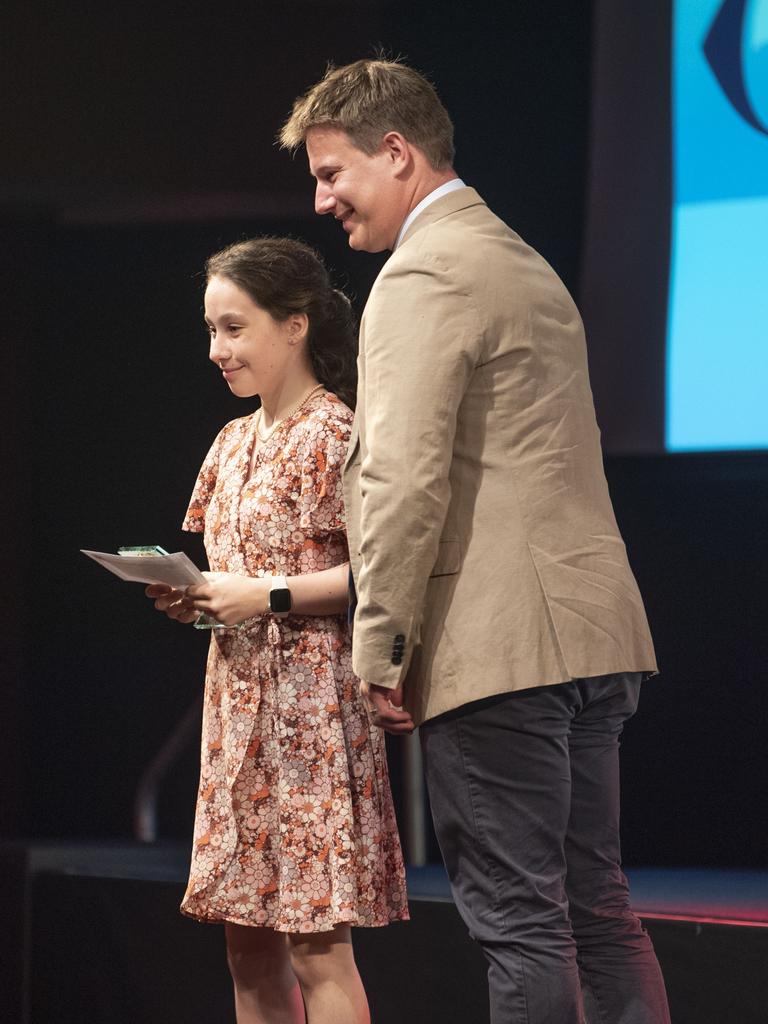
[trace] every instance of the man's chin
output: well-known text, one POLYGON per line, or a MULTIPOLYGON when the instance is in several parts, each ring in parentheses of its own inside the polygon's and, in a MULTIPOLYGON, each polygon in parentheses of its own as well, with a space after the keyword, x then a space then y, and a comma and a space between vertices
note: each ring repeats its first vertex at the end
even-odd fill
POLYGON ((384 243, 378 242, 356 235, 355 231, 348 236, 348 245, 352 250, 372 253, 376 253, 384 251, 389 247, 384 243))

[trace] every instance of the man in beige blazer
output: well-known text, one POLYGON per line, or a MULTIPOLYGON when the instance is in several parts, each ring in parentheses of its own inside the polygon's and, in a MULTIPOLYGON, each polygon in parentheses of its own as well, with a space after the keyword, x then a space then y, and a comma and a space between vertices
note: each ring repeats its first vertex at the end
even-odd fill
POLYGON ((669 1020, 663 981, 649 939, 629 907, 626 879, 621 872, 618 831, 618 736, 636 706, 641 678, 656 668, 644 609, 614 517, 603 471, 581 320, 569 294, 547 263, 498 218, 453 171, 453 129, 448 115, 427 80, 400 63, 368 59, 333 71, 298 101, 281 135, 284 146, 305 145, 316 184, 316 212, 338 218, 354 250, 393 252, 372 288, 361 323, 358 405, 344 478, 351 565, 357 596, 353 641, 354 664, 378 725, 402 733, 419 724, 435 826, 458 908, 488 958, 492 1021, 569 1024, 587 1017, 617 1024, 660 1024, 669 1020))

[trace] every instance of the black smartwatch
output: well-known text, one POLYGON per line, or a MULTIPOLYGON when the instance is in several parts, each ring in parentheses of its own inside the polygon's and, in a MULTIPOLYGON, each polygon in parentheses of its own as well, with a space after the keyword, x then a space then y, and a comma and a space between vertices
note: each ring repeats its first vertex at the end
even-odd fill
POLYGON ((269 608, 271 613, 277 617, 284 618, 290 613, 292 605, 291 593, 287 585, 287 579, 283 576, 272 577, 272 579, 269 595, 269 608))

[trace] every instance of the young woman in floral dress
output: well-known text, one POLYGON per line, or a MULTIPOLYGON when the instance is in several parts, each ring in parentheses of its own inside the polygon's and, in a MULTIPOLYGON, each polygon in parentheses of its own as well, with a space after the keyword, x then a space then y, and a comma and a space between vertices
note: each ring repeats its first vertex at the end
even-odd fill
POLYGON ((202 466, 183 528, 203 532, 211 570, 205 584, 180 592, 156 585, 147 589, 159 609, 181 622, 192 622, 202 612, 232 629, 213 629, 207 669, 199 788, 191 873, 181 910, 202 921, 224 921, 239 1024, 295 1024, 306 1019, 313 1024, 360 1024, 369 1020, 366 997, 351 953, 350 926, 379 926, 408 917, 404 872, 388 781, 382 732, 371 725, 351 667, 351 647, 346 619, 348 574, 341 478, 354 405, 354 326, 348 300, 331 286, 326 270, 313 250, 293 240, 264 238, 238 243, 212 256, 206 266, 205 318, 211 337, 210 354, 235 396, 261 398, 260 409, 223 427, 202 466))

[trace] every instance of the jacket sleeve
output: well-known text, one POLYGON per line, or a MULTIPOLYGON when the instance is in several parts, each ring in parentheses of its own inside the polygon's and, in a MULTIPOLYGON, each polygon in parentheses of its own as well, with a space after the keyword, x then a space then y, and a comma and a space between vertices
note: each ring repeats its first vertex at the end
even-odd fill
POLYGON ((353 643, 353 663, 355 674, 371 683, 392 688, 402 680, 418 639, 427 582, 435 564, 450 497, 450 476, 459 407, 479 359, 482 336, 481 320, 468 288, 461 285, 455 268, 416 247, 414 254, 397 254, 397 265, 385 268, 366 309, 362 339, 364 366, 361 435, 361 564, 356 582, 358 597, 353 643))

